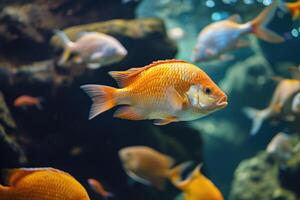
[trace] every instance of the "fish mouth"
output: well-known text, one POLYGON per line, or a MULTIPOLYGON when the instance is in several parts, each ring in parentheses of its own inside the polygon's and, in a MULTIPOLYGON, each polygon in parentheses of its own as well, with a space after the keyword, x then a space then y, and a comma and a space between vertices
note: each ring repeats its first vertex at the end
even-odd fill
POLYGON ((225 95, 224 97, 220 98, 218 102, 217 101, 216 105, 218 108, 223 108, 227 106, 228 105, 227 98, 225 95))

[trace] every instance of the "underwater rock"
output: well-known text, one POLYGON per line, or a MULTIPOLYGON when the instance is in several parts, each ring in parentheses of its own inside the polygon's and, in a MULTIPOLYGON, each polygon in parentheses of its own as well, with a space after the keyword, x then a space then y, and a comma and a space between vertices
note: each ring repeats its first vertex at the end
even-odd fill
MULTIPOLYGON (((76 40, 81 33, 86 32, 98 32, 107 34, 112 36, 116 38, 124 45, 128 52, 127 56, 123 62, 126 63, 130 62, 148 64, 145 61, 149 63, 150 61, 168 58, 173 58, 177 52, 177 48, 175 43, 167 37, 167 36, 164 24, 162 20, 154 18, 150 18, 148 19, 122 20, 112 20, 108 21, 70 27, 64 30, 65 32, 72 41, 76 40)), ((54 36, 51 41, 55 47, 62 47, 62 43, 57 36, 54 36)))
POLYGON ((11 115, 9 110, 5 102, 3 94, 0 91, 0 150, 2 155, 0 158, 0 168, 16 166, 27 162, 27 159, 24 151, 17 142, 15 138, 16 129, 17 129, 15 122, 11 115))
MULTIPOLYGON (((276 200, 280 199, 289 200, 297 200, 295 193, 291 190, 294 188, 283 186, 282 182, 284 176, 281 171, 280 165, 265 152, 261 152, 252 158, 247 159, 241 162, 237 168, 234 174, 234 178, 230 195, 229 200, 250 200, 254 199, 267 200, 276 200)), ((285 171, 289 171, 290 166, 288 164, 284 170, 285 171)), ((293 182, 294 186, 298 188, 298 182, 293 182)), ((299 167, 297 173, 300 174, 299 167)))

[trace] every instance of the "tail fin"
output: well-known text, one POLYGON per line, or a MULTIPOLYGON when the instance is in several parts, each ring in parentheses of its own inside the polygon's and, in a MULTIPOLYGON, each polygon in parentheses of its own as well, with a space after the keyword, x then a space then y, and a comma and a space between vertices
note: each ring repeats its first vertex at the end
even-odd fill
POLYGON ((252 26, 252 30, 255 35, 259 38, 268 42, 273 43, 279 43, 284 42, 284 38, 266 27, 273 18, 275 14, 279 3, 278 0, 274 0, 271 5, 270 5, 261 12, 255 19, 250 22, 252 26))
POLYGON ((73 43, 63 31, 58 30, 54 30, 55 35, 60 39, 63 44, 64 48, 64 51, 62 56, 58 63, 60 65, 62 65, 67 61, 71 54, 71 48, 73 45, 73 43))
POLYGON ((92 85, 85 85, 81 86, 81 90, 82 89, 89 95, 93 102, 90 112, 89 117, 89 119, 91 119, 100 114, 110 109, 116 105, 115 98, 115 94, 117 89, 112 87, 101 85, 94 85, 90 84, 92 85))
POLYGON ((169 170, 169 171, 167 175, 170 180, 172 183, 176 182, 181 179, 181 175, 184 170, 192 165, 192 162, 191 161, 187 161, 187 162, 182 163, 169 170))
POLYGON ((250 131, 250 134, 253 135, 257 134, 257 133, 262 125, 263 121, 267 118, 268 115, 267 114, 264 110, 259 110, 252 108, 248 107, 244 107, 246 108, 243 108, 243 111, 247 117, 251 119, 253 122, 252 127, 250 131))

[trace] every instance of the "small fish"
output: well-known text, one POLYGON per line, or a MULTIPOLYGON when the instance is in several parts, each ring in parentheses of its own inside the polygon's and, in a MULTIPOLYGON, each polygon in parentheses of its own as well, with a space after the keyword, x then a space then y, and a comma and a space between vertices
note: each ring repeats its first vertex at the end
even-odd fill
POLYGON ((71 41, 63 31, 56 30, 55 32, 57 36, 61 39, 64 45, 64 51, 61 59, 58 64, 62 66, 67 62, 72 53, 76 54, 74 61, 78 63, 82 63, 82 62, 86 63, 88 68, 92 69, 96 69, 102 66, 112 64, 120 61, 127 55, 127 51, 123 45, 119 41, 113 37, 102 33, 94 32, 87 32, 83 34, 74 42, 71 41))
POLYGON ((215 59, 220 59, 224 60, 228 58, 234 57, 228 53, 229 51, 240 48, 244 47, 249 46, 248 42, 241 39, 241 36, 251 33, 255 34, 259 38, 268 42, 275 43, 281 43, 285 39, 274 32, 266 28, 267 25, 271 20, 274 16, 276 9, 279 3, 275 0, 272 4, 263 10, 255 19, 244 24, 241 24, 240 16, 236 15, 232 15, 229 19, 216 22, 212 23, 207 26, 199 33, 196 44, 193 51, 191 60, 194 62, 203 61, 207 61, 215 59))
POLYGON ((300 91, 300 82, 299 80, 291 79, 282 79, 277 86, 274 93, 273 94, 271 101, 268 107, 262 110, 258 110, 253 108, 247 107, 243 108, 243 112, 247 115, 246 116, 253 120, 251 131, 250 130, 251 135, 255 135, 259 130, 263 122, 264 121, 272 117, 280 115, 281 112, 283 107, 291 96, 300 91))
POLYGON ((72 200, 90 200, 89 196, 83 186, 75 179, 67 173, 53 168, 22 168, 16 169, 6 170, 5 174, 6 178, 6 182, 7 186, 0 185, 0 199, 3 200, 61 200, 65 199, 72 200))
POLYGON ((88 178, 88 183, 93 190, 100 195, 105 199, 109 199, 107 198, 112 197, 114 196, 114 194, 106 191, 103 186, 98 180, 90 178, 89 180, 88 178))
POLYGON ((14 106, 17 107, 21 107, 25 108, 28 107, 35 106, 41 110, 42 110, 42 106, 41 101, 42 103, 43 99, 39 97, 34 97, 26 95, 24 95, 17 97, 14 101, 14 106))
POLYGON ((183 170, 190 165, 190 162, 187 162, 177 166, 178 167, 170 168, 174 165, 174 160, 170 157, 155 150, 149 147, 145 146, 133 146, 131 147, 126 147, 119 150, 119 157, 122 163, 124 169, 129 177, 136 181, 146 185, 152 185, 160 190, 164 190, 166 181, 170 175, 175 176, 179 174, 183 170))
POLYGON ((295 113, 300 113, 300 92, 298 93, 297 93, 293 99, 292 104, 292 111, 295 113))
POLYGON ((284 6, 283 10, 287 10, 290 11, 292 16, 293 20, 296 20, 298 17, 300 13, 300 0, 299 0, 295 2, 291 2, 285 3, 283 1, 283 6, 284 6))
POLYGON ((208 75, 196 66, 185 61, 175 60, 166 60, 164 61, 158 61, 141 68, 133 68, 126 71, 115 71, 109 73, 117 82, 121 88, 117 88, 101 85, 84 85, 80 87, 92 98, 93 104, 90 113, 89 120, 103 112, 117 105, 127 105, 118 109, 113 117, 132 120, 136 120, 155 119, 154 124, 159 125, 164 125, 173 122, 194 120, 221 109, 227 105, 227 97, 219 87, 212 81, 208 75))
POLYGON ((171 28, 167 33, 168 33, 168 37, 172 39, 173 40, 178 40, 182 39, 185 35, 185 34, 184 30, 180 27, 173 27, 175 28, 171 28))
POLYGON ((175 187, 176 187, 183 192, 183 200, 222 200, 224 199, 221 193, 217 187, 206 177, 200 172, 201 165, 198 165, 194 170, 189 176, 188 178, 182 181, 178 180, 178 176, 171 177, 171 181, 175 187))

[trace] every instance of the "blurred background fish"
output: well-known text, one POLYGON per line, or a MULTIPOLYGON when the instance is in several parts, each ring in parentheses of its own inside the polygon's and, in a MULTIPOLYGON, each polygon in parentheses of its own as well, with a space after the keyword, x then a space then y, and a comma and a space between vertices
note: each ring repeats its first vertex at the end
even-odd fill
POLYGON ((179 180, 175 177, 171 178, 171 180, 175 187, 176 187, 183 192, 183 200, 222 200, 224 199, 221 193, 217 187, 207 178, 200 172, 201 168, 201 165, 198 165, 189 176, 189 177, 184 180, 179 180))
POLYGON ((26 108, 34 106, 40 109, 41 111, 43 108, 42 104, 43 98, 39 97, 34 97, 27 95, 23 95, 18 97, 14 100, 14 106, 17 107, 23 108, 26 109, 26 108))
POLYGON ((249 117, 252 121, 252 127, 250 131, 251 135, 252 135, 256 134, 259 130, 262 124, 265 120, 280 114, 284 105, 285 105, 287 101, 291 96, 300 91, 300 82, 299 80, 291 79, 282 79, 277 86, 273 94, 272 98, 268 107, 262 110, 258 110, 253 108, 247 107, 243 108, 243 110, 247 117, 249 117))
POLYGON ((173 168, 175 162, 172 158, 153 149, 149 147, 145 146, 132 146, 130 147, 126 147, 119 150, 119 157, 122 163, 124 169, 128 176, 134 180, 143 184, 148 185, 152 185, 160 190, 164 190, 166 182, 170 176, 175 177, 179 176, 179 175, 186 167, 190 165, 189 161, 173 168))
POLYGON ((79 34, 79 38, 74 42, 70 41, 67 35, 62 31, 56 30, 55 33, 61 40, 64 46, 64 51, 62 56, 58 63, 60 65, 64 65, 68 60, 72 53, 76 54, 74 58, 74 63, 83 63, 87 64, 87 67, 91 69, 96 69, 104 65, 107 65, 115 63, 123 59, 127 55, 127 51, 123 45, 119 41, 113 37, 102 33, 90 32, 84 32, 79 34))
POLYGON ((210 24, 202 29, 198 36, 196 44, 193 51, 191 59, 193 62, 206 61, 216 59, 226 60, 232 57, 228 52, 234 49, 237 49, 248 45, 248 43, 241 39, 242 36, 251 33, 255 34, 259 38, 272 43, 280 43, 285 41, 282 37, 266 27, 273 18, 275 14, 278 3, 277 1, 273 1, 271 5, 266 8, 253 20, 243 24, 241 24, 241 20, 238 15, 234 15, 228 19, 210 24))
POLYGON ((106 200, 109 199, 109 198, 114 196, 114 194, 106 191, 103 186, 98 180, 91 178, 89 180, 88 178, 88 183, 94 192, 95 191, 97 193, 106 200))

